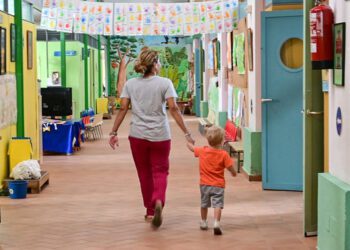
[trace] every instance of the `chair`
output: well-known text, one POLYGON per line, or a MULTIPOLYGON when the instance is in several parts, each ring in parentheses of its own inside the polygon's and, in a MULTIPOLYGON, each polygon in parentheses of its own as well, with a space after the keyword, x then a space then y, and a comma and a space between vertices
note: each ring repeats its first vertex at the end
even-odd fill
POLYGON ((183 106, 183 114, 185 114, 187 108, 187 111, 188 109, 190 115, 191 115, 193 114, 192 109, 193 104, 192 102, 192 98, 190 98, 183 106))
POLYGON ((95 140, 99 138, 102 138, 103 134, 102 130, 103 118, 103 114, 97 114, 94 116, 94 120, 90 123, 85 125, 85 129, 86 139, 88 140, 92 139, 95 140))

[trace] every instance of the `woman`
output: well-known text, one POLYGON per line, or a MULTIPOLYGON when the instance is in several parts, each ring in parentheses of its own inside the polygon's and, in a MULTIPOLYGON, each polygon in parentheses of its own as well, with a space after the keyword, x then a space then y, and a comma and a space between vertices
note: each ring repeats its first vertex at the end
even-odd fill
POLYGON ((162 224, 162 209, 165 203, 165 196, 167 184, 167 179, 169 167, 169 158, 171 143, 170 129, 166 112, 166 103, 171 114, 177 124, 184 133, 186 140, 191 143, 195 143, 185 124, 176 102, 177 95, 172 83, 169 79, 157 76, 160 70, 161 65, 159 61, 158 52, 147 47, 143 47, 133 69, 138 73, 142 73, 142 77, 132 79, 126 82, 121 95, 121 106, 116 118, 110 135, 109 144, 114 149, 119 146, 118 141, 117 132, 128 110, 129 104, 132 103, 132 117, 130 129, 129 139, 133 157, 137 170, 143 198, 144 205, 146 209, 145 221, 151 221, 153 226, 157 228, 162 224))

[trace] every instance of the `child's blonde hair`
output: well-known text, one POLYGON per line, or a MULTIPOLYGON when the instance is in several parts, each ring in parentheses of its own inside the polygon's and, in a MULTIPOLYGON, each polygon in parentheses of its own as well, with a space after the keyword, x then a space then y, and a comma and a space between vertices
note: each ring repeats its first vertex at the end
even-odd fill
POLYGON ((205 133, 208 142, 210 146, 214 147, 219 146, 220 146, 223 140, 225 135, 225 132, 221 127, 215 126, 214 125, 206 129, 206 135, 205 133))

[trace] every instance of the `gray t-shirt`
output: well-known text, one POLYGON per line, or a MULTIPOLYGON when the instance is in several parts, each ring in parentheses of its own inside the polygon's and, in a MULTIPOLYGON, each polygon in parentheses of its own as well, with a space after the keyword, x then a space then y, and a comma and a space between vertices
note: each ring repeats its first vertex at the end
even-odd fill
POLYGON ((130 136, 151 141, 162 141, 171 139, 170 133, 170 129, 167 117, 166 108, 166 99, 173 97, 177 97, 173 84, 170 79, 157 76, 154 76, 149 78, 134 78, 127 81, 122 91, 121 98, 127 98, 131 100, 132 110, 132 115, 130 131, 130 136))

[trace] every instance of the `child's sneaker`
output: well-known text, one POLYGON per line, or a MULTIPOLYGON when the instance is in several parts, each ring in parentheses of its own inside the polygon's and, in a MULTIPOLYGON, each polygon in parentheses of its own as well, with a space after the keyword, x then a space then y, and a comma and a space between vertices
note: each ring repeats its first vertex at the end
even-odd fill
POLYGON ((222 235, 222 231, 220 225, 221 224, 217 221, 215 221, 214 224, 214 235, 222 235))
POLYGON ((206 220, 202 220, 200 223, 200 229, 203 230, 207 230, 208 228, 208 224, 206 220))

